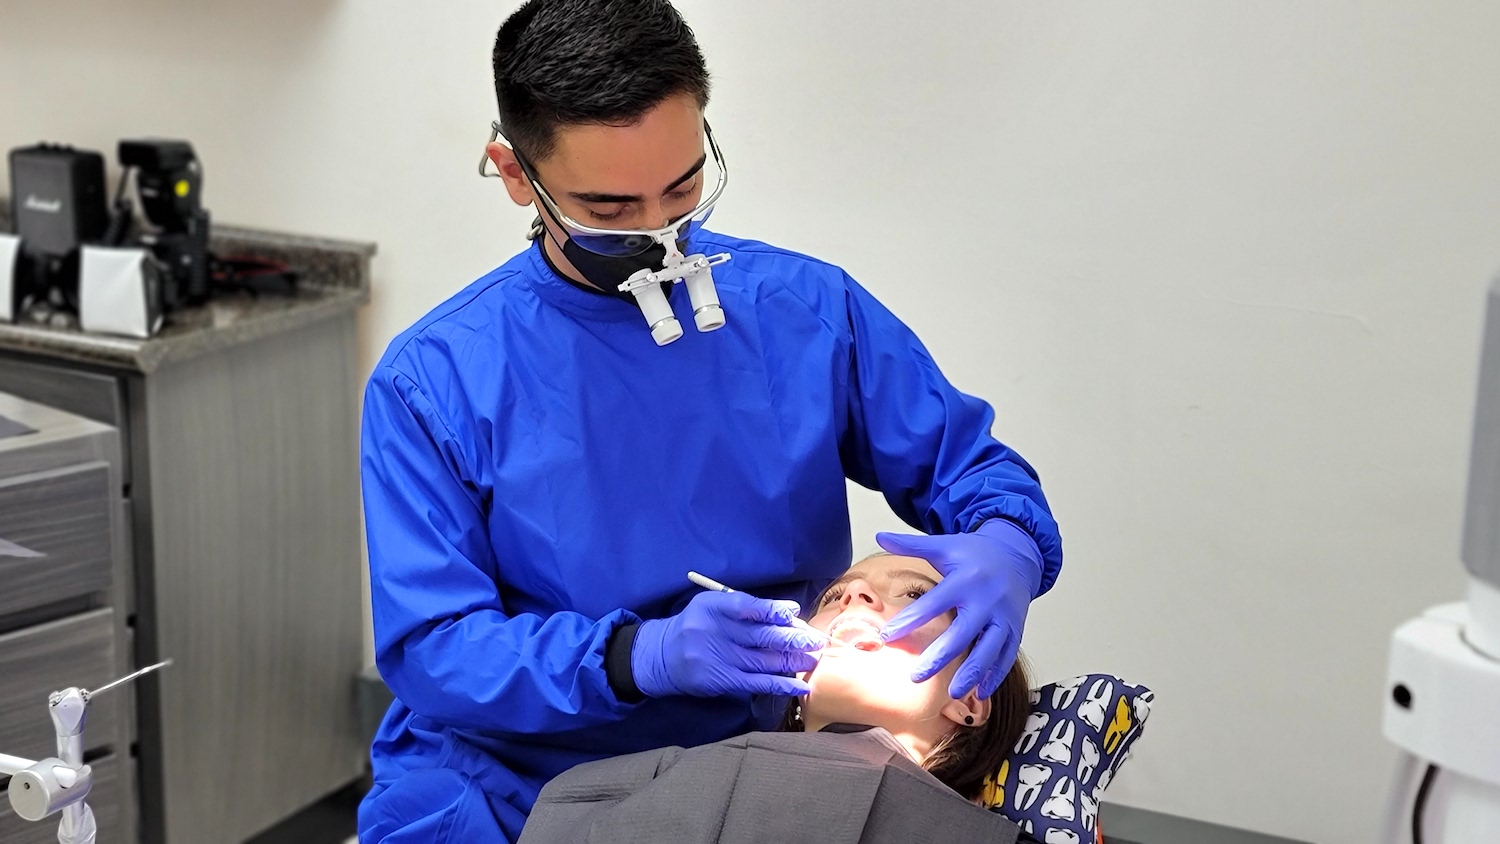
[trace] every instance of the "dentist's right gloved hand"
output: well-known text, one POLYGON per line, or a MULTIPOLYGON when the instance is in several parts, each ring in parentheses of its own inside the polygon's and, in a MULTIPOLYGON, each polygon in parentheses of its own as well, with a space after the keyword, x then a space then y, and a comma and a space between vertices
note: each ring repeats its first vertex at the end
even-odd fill
POLYGON ((744 593, 702 592, 674 617, 642 621, 631 648, 631 671, 636 685, 647 698, 672 695, 746 697, 756 694, 796 696, 808 694, 808 684, 790 675, 815 668, 818 660, 811 654, 826 644, 807 631, 790 626, 801 610, 795 601, 757 599, 744 593))

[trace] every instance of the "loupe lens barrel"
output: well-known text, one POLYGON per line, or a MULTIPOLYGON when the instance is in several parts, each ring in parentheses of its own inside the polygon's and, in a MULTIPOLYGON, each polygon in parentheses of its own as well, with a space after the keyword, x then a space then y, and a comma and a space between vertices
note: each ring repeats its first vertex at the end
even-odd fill
POLYGON ((636 288, 632 292, 651 330, 652 336, 658 346, 665 346, 679 339, 684 334, 680 323, 675 317, 666 296, 659 285, 652 284, 636 288))
POLYGON ((712 331, 722 327, 726 321, 712 277, 711 269, 703 269, 685 279, 697 327, 700 332, 712 331))

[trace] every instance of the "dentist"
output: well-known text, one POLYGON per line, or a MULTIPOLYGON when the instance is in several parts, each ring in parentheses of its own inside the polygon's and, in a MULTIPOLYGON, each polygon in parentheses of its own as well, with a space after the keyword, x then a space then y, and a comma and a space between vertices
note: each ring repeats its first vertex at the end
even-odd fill
POLYGON ((726 160, 705 117, 710 79, 693 33, 667 0, 529 0, 500 27, 492 59, 500 115, 485 157, 513 201, 537 209, 530 246, 425 316, 391 343, 366 387, 362 463, 378 668, 396 696, 372 748, 375 784, 359 810, 361 842, 515 841, 543 783, 580 762, 670 745, 691 746, 774 725, 783 696, 807 692, 795 673, 812 667, 820 640, 791 622, 852 559, 845 478, 881 491, 899 517, 926 535, 877 538, 892 553, 924 557, 945 576, 938 586, 888 621, 883 635, 894 640, 951 611, 954 621, 924 652, 918 682, 960 659, 949 694, 990 696, 1013 664, 1030 601, 1050 587, 1061 565, 1061 541, 1033 469, 991 435, 992 408, 952 387, 914 334, 839 267, 766 244, 713 233, 703 226, 729 184, 726 160), (684 577, 693 568, 743 592, 697 592, 684 577))

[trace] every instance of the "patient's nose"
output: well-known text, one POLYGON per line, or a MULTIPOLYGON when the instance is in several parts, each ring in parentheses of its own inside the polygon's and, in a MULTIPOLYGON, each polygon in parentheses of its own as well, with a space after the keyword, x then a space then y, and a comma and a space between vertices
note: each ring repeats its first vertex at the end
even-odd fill
POLYGON ((850 582, 841 598, 842 609, 847 609, 853 606, 858 606, 878 612, 882 609, 882 603, 877 593, 866 581, 856 579, 850 582))

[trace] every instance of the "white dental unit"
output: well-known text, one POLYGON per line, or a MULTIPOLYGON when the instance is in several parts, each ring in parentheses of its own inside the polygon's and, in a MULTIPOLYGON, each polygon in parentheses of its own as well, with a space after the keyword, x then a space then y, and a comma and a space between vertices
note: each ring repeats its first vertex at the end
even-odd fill
POLYGON ((1469 574, 1468 601, 1437 606, 1397 628, 1392 640, 1384 720, 1384 735, 1407 753, 1393 787, 1385 834, 1387 841, 1446 844, 1500 841, 1500 282, 1498 278, 1489 291, 1472 445, 1461 557, 1469 574))

